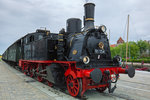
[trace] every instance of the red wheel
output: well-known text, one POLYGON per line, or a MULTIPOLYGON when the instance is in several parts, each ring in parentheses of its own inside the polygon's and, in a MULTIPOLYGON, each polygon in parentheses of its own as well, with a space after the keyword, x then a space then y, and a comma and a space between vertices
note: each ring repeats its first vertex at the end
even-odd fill
POLYGON ((33 77, 34 76, 33 71, 33 69, 34 68, 30 67, 30 72, 29 70, 30 77, 33 77))
POLYGON ((25 69, 23 71, 25 75, 28 75, 28 68, 26 66, 25 69))
POLYGON ((37 79, 39 82, 43 82, 45 80, 42 78, 43 77, 39 75, 43 73, 41 72, 43 69, 43 68, 40 64, 37 69, 38 74, 37 75, 37 79))
POLYGON ((97 91, 101 93, 105 91, 107 87, 99 87, 101 88, 96 88, 97 91))
POLYGON ((71 96, 78 96, 76 95, 80 94, 80 84, 78 79, 73 79, 72 75, 69 75, 67 78, 67 87, 68 91, 71 96))
POLYGON ((48 86, 52 87, 53 85, 54 84, 48 81, 47 82, 48 86))
POLYGON ((41 82, 43 81, 43 78, 41 76, 37 76, 38 81, 41 82))

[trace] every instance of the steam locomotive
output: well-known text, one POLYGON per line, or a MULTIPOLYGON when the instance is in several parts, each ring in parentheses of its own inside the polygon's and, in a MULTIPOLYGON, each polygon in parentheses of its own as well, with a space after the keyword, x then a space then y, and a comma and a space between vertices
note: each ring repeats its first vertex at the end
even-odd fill
POLYGON ((122 68, 121 63, 121 58, 118 56, 114 56, 112 60, 109 43, 106 32, 106 27, 103 25, 96 27, 94 25, 94 14, 95 4, 91 3, 87 3, 83 5, 85 10, 84 21, 84 28, 81 28, 81 20, 78 18, 71 18, 67 20, 66 31, 63 29, 60 30, 59 33, 52 33, 48 30, 37 29, 35 33, 29 33, 15 42, 3 53, 2 58, 3 60, 16 66, 18 66, 24 74, 28 75, 31 77, 37 78, 38 81, 42 82, 46 82, 50 86, 54 86, 67 87, 68 91, 71 96, 83 96, 84 92, 89 89, 95 89, 100 92, 106 91, 107 87, 110 94, 115 90, 116 86, 112 87, 111 86, 112 83, 116 83, 119 77, 120 72, 128 75, 131 79, 135 74, 135 70, 132 66, 127 69, 122 68))

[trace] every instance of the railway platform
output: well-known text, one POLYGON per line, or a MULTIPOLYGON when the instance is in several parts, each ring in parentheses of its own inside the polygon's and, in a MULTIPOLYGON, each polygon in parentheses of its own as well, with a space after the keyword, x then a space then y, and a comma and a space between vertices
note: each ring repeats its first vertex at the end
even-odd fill
POLYGON ((53 98, 45 94, 38 89, 33 87, 32 85, 28 84, 29 79, 28 81, 26 80, 21 79, 18 75, 25 76, 21 73, 18 73, 14 74, 6 64, 3 64, 5 63, 1 61, 0 64, 0 100, 30 100, 28 99, 33 100, 54 100, 53 98))
POLYGON ((57 92, 57 90, 51 88, 44 84, 37 81, 36 80, 24 75, 24 74, 17 70, 13 68, 4 62, 2 61, 0 61, 0 100, 69 100, 74 97, 72 97, 68 95, 68 98, 66 95, 64 99, 64 96, 65 94, 61 92, 57 92))

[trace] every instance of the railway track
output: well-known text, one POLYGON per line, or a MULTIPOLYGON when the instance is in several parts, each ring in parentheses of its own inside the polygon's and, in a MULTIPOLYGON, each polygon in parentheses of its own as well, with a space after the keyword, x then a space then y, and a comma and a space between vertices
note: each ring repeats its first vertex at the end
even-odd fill
POLYGON ((147 84, 138 82, 134 82, 126 80, 124 80, 120 79, 120 81, 131 83, 143 85, 150 86, 150 84, 147 84))

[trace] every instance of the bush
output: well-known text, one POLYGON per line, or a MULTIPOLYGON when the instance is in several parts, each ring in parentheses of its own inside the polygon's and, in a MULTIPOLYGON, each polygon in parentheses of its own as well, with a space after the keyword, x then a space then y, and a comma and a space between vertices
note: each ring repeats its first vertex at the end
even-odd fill
MULTIPOLYGON (((144 63, 150 63, 150 59, 144 58, 140 58, 142 59, 128 59, 127 61, 130 62, 139 62, 140 63, 144 61, 144 63)), ((122 61, 126 61, 127 60, 124 58, 123 57, 122 61)), ((148 56, 148 58, 149 58, 149 57, 148 56)))

